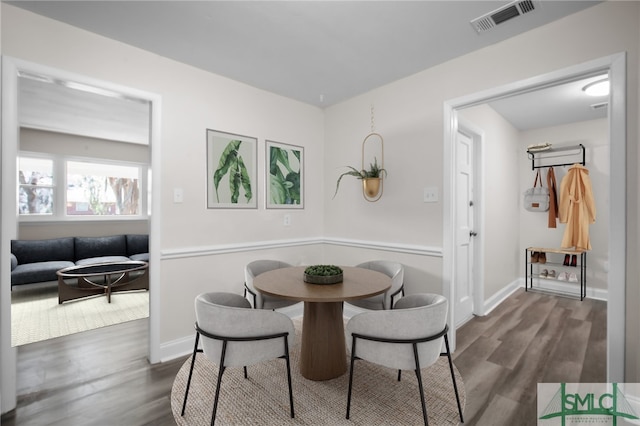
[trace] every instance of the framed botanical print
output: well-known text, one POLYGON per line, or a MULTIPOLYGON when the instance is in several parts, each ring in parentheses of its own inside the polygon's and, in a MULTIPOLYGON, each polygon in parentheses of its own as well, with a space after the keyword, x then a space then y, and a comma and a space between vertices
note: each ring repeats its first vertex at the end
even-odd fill
POLYGON ((299 146, 292 145, 266 140, 266 177, 265 181, 266 191, 266 208, 295 209, 304 209, 304 148, 299 146))
POLYGON ((257 138, 207 129, 207 208, 238 208, 253 209, 257 208, 257 138))

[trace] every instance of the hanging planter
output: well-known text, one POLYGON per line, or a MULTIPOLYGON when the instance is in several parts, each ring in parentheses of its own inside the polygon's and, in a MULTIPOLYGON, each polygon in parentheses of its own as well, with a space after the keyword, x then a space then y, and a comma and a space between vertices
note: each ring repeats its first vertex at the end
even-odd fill
POLYGON ((374 158, 374 163, 370 164, 368 169, 357 170, 357 169, 351 166, 347 166, 350 170, 341 174, 338 179, 336 185, 336 189, 333 197, 335 198, 337 194, 341 180, 345 176, 352 176, 362 180, 363 186, 363 196, 368 201, 377 201, 382 196, 383 182, 383 176, 386 177, 386 170, 377 164, 377 158, 374 158))
POLYGON ((369 198, 373 198, 377 197, 380 192, 382 183, 382 178, 363 178, 363 189, 365 196, 369 198))
POLYGON ((333 197, 334 199, 338 191, 341 179, 345 176, 353 176, 363 181, 363 196, 367 201, 374 202, 379 200, 383 192, 383 177, 386 177, 387 172, 384 168, 384 142, 382 136, 374 131, 374 122, 373 105, 371 108, 371 132, 364 139, 362 143, 362 168, 359 170, 351 166, 347 166, 350 170, 341 174, 337 180, 335 193, 333 197), (365 157, 365 145, 369 142, 371 137, 379 139, 381 159, 380 165, 378 165, 377 159, 374 155, 374 162, 369 164, 369 169, 364 169, 365 157))

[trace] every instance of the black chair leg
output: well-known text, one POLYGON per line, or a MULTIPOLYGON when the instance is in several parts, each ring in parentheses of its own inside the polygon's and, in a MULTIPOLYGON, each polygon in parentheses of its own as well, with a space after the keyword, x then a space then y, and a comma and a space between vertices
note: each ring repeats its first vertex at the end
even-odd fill
POLYGON ((356 339, 357 338, 353 337, 351 354, 350 367, 349 381, 348 390, 348 399, 347 404, 346 419, 349 419, 350 415, 350 404, 351 400, 352 388, 353 377, 355 356, 354 357, 356 346, 356 339))
POLYGON ((184 416, 185 411, 187 402, 188 394, 192 377, 194 366, 196 356, 199 342, 199 334, 200 333, 196 332, 196 336, 194 348, 192 356, 191 365, 186 388, 185 393, 183 404, 181 412, 181 416, 184 416))
POLYGON ((292 388, 292 384, 291 373, 289 353, 287 336, 285 336, 285 354, 286 354, 285 358, 287 371, 288 383, 289 392, 290 406, 290 412, 291 418, 295 418, 294 407, 292 388))
POLYGON ((220 391, 221 382, 222 376, 225 370, 225 367, 221 365, 219 369, 218 377, 217 382, 213 409, 212 413, 211 426, 214 426, 217 412, 217 409, 220 391))
POLYGON ((402 370, 398 370, 398 372, 397 381, 401 381, 401 376, 402 370))
POLYGON ((420 394, 422 409, 424 421, 425 426, 428 426, 428 420, 426 408, 425 398, 423 386, 422 381, 421 374, 419 369, 415 370, 415 371, 418 382, 418 386, 420 394))
POLYGON ((249 378, 248 377, 247 367, 245 366, 243 366, 244 376, 245 379, 249 378))
POLYGON ((417 377, 419 390, 420 394, 422 409, 424 421, 425 426, 428 426, 428 419, 423 386, 418 355, 417 344, 413 343, 414 356, 416 368, 415 372, 417 377))
POLYGON ((453 364, 451 358, 447 334, 444 334, 444 338, 446 349, 446 353, 448 360, 454 389, 461 423, 464 423, 462 411, 457 385, 453 368, 453 364))
POLYGON ((220 391, 222 376, 225 370, 224 363, 226 353, 227 341, 223 341, 223 342, 219 366, 219 371, 218 375, 215 395, 213 409, 212 413, 211 426, 214 426, 217 412, 217 409, 220 391))

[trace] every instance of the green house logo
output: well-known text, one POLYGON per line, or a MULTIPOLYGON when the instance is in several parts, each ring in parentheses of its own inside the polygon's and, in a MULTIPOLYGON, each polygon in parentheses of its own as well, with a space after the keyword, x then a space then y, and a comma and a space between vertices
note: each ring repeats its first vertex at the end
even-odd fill
MULTIPOLYGON (((539 420, 559 419, 562 426, 566 426, 568 418, 570 425, 593 424, 610 424, 616 426, 618 417, 630 419, 640 419, 625 396, 619 388, 617 383, 609 384, 593 384, 605 389, 592 389, 588 391, 580 390, 580 384, 573 384, 579 387, 573 392, 567 391, 567 383, 560 383, 559 388, 539 415, 539 420)), ((541 396, 541 387, 550 384, 538 384, 538 396, 541 396)), ((541 426, 546 422, 539 422, 541 426)))

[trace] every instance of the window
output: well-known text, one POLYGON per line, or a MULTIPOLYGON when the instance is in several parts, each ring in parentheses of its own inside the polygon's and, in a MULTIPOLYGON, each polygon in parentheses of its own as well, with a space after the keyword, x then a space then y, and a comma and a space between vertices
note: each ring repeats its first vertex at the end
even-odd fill
POLYGON ((19 215, 24 220, 79 220, 91 218, 140 218, 146 209, 144 178, 146 166, 141 164, 118 162, 108 162, 103 160, 70 158, 23 153, 18 159, 19 177, 19 215))
POLYGON ((22 215, 49 215, 53 214, 54 206, 54 200, 53 159, 39 158, 21 157, 19 160, 19 213, 22 215))
POLYGON ((139 167, 118 165, 112 165, 89 162, 66 161, 66 182, 67 186, 66 201, 66 214, 70 216, 83 215, 140 215, 139 194, 140 171, 139 167))

